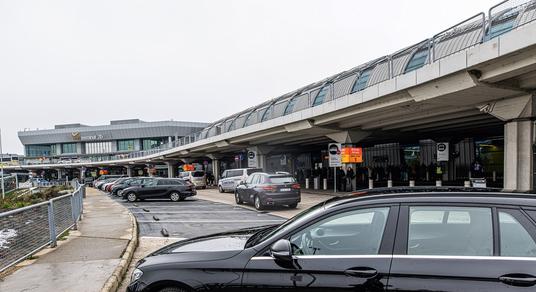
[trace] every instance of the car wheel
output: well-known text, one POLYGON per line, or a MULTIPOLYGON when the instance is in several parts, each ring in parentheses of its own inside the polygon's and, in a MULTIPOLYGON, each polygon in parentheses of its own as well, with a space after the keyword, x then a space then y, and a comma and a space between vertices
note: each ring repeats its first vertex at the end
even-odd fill
POLYGON ((170 195, 170 197, 171 201, 176 202, 180 201, 181 199, 181 198, 180 194, 176 192, 172 192, 170 195))
POLYGON ((224 190, 222 186, 220 185, 218 188, 220 193, 224 193, 224 190))
POLYGON ((135 193, 133 192, 129 193, 128 192, 127 197, 126 195, 128 201, 131 202, 135 202, 137 199, 137 197, 135 193))
POLYGON ((157 291, 161 292, 186 292, 188 291, 182 288, 176 287, 167 287, 159 290, 157 291))
POLYGON ((255 196, 254 201, 254 205, 255 209, 260 210, 261 210, 265 207, 262 204, 262 203, 259 196, 255 196))
POLYGON ((289 208, 294 209, 297 207, 298 203, 295 203, 288 205, 289 208))
POLYGON ((243 204, 243 203, 239 196, 238 192, 235 192, 235 198, 236 204, 243 204))

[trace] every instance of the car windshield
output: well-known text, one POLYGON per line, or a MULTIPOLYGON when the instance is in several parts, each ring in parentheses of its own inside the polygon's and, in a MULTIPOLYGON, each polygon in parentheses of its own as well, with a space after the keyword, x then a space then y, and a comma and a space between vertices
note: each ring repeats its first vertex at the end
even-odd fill
POLYGON ((290 176, 275 176, 273 177, 269 177, 269 183, 276 184, 285 184, 294 183, 296 182, 294 178, 290 176))
POLYGON ((192 176, 195 177, 200 177, 204 176, 205 173, 202 171, 196 171, 192 173, 192 176))
POLYGON ((268 227, 265 229, 259 231, 249 238, 245 245, 246 248, 254 246, 270 238, 276 234, 281 232, 285 232, 293 228, 296 224, 300 224, 301 221, 316 213, 319 210, 324 208, 325 202, 322 202, 314 206, 299 213, 282 224, 268 227))

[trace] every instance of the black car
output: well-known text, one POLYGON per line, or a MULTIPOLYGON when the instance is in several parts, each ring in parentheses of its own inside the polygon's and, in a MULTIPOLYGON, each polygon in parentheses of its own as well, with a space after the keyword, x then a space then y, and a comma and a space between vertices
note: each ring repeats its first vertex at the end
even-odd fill
POLYGON ((111 194, 114 195, 119 195, 119 192, 131 186, 137 186, 143 184, 144 180, 151 179, 147 177, 132 177, 124 180, 113 185, 111 189, 111 194))
POLYGON ((148 179, 144 179, 143 184, 129 187, 123 190, 122 197, 130 202, 134 202, 140 199, 156 199, 167 198, 173 201, 181 201, 188 197, 195 196, 196 194, 195 186, 189 182, 179 179, 153 178, 148 179))
POLYGON ((282 173, 270 174, 257 172, 249 176, 246 181, 239 184, 235 190, 235 200, 237 204, 248 203, 252 203, 258 211, 268 206, 277 206, 286 205, 292 208, 296 208, 301 199, 301 193, 300 186, 292 176, 286 173, 282 173))
POLYGON ((283 290, 302 291, 534 291, 536 283, 536 196, 526 194, 449 192, 427 192, 353 196, 332 199, 309 209, 282 224, 248 229, 185 240, 167 246, 138 261, 127 291, 279 291, 283 290))

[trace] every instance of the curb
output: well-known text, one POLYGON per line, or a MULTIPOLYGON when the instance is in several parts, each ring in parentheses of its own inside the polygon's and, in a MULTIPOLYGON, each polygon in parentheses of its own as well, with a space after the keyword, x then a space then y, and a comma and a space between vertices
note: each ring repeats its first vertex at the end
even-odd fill
POLYGON ((119 287, 126 272, 132 260, 135 251, 138 245, 138 227, 137 222, 134 216, 128 211, 132 226, 132 235, 126 248, 121 257, 120 261, 118 265, 115 269, 112 274, 107 280, 101 290, 101 292, 116 292, 119 287))

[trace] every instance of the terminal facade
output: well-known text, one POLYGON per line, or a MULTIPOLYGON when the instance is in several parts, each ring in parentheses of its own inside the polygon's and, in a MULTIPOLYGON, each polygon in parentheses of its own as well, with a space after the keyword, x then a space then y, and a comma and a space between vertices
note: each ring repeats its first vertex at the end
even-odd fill
MULTIPOLYGON (((327 179, 329 185, 334 183, 333 171, 328 164, 328 144, 333 142, 363 148, 363 163, 344 165, 345 170, 352 167, 355 187, 367 187, 372 179, 374 186, 387 186, 390 180, 396 185, 409 185, 410 181, 425 185, 441 181, 446 185, 463 185, 467 180, 477 177, 487 178, 488 186, 497 186, 508 190, 527 191, 534 189, 534 134, 536 75, 536 3, 532 1, 506 1, 416 44, 331 76, 199 128, 182 138, 169 134, 157 137, 174 141, 173 147, 158 152, 125 157, 114 154, 106 160, 62 164, 52 162, 20 167, 27 169, 96 168, 133 175, 146 173, 131 169, 162 165, 165 169, 160 175, 174 176, 182 163, 195 164, 217 176, 225 169, 253 166, 269 171, 289 171, 302 182, 316 178, 327 179), (444 156, 438 160, 438 143, 447 147, 444 156)), ((57 153, 61 143, 74 143, 65 141, 49 143, 57 153)), ((65 130, 64 136, 76 131, 65 130)), ((36 139, 34 145, 44 144, 36 139)))

